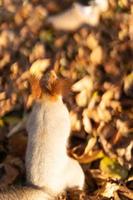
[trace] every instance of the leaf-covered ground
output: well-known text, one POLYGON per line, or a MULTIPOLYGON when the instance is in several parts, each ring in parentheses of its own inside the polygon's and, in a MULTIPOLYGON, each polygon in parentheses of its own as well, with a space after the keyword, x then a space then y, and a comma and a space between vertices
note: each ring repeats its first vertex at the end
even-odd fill
POLYGON ((107 199, 124 200, 133 199, 133 6, 132 0, 109 0, 110 5, 109 10, 102 14, 98 27, 84 26, 72 32, 65 32, 57 30, 47 24, 47 15, 58 13, 71 6, 72 1, 68 0, 61 1, 57 0, 52 1, 46 0, 43 1, 39 0, 0 0, 0 188, 4 188, 16 184, 23 184, 25 181, 24 159, 27 139, 27 134, 24 125, 34 100, 31 94, 28 79, 27 71, 32 64, 46 64, 48 58, 51 65, 56 70, 59 75, 72 80, 72 85, 71 92, 64 99, 70 111, 72 127, 72 135, 68 149, 68 153, 82 164, 86 175, 86 193, 79 191, 69 191, 67 195, 69 199, 107 199), (11 132, 17 132, 13 136, 11 132))

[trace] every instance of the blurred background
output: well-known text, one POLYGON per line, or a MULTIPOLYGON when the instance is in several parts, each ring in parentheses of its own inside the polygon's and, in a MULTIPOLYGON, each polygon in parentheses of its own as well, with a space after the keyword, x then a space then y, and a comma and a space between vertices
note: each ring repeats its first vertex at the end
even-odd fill
POLYGON ((87 191, 94 200, 96 196, 100 199, 133 199, 133 91, 133 4, 132 0, 125 0, 91 1, 49 0, 22 0, 0 0, 0 188, 5 188, 13 184, 23 184, 25 181, 24 159, 27 140, 27 134, 25 128, 25 124, 34 101, 34 98, 31 93, 28 76, 28 70, 33 65, 45 65, 54 68, 59 76, 72 80, 72 88, 68 95, 63 98, 69 109, 71 121, 72 133, 68 149, 68 153, 82 164, 85 171, 88 187, 87 191), (98 8, 104 1, 107 5, 106 9, 98 8), (49 64, 47 65, 47 59, 49 59, 49 64), (108 192, 113 188, 111 194, 108 192), (100 2, 98 6, 95 2, 100 2))

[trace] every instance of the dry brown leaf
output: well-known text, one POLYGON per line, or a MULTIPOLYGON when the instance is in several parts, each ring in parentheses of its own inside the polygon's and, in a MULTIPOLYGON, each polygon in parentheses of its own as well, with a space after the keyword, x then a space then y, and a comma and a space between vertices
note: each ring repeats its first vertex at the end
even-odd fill
POLYGON ((101 64, 104 58, 104 55, 103 50, 101 46, 97 46, 92 52, 90 55, 90 60, 92 63, 98 65, 96 64, 101 64))
POLYGON ((97 109, 97 114, 99 117, 101 122, 102 121, 103 121, 107 123, 107 122, 111 121, 112 117, 111 112, 109 110, 102 108, 99 106, 97 109))
POLYGON ((33 63, 30 68, 30 73, 31 75, 35 75, 36 78, 40 79, 41 78, 43 74, 49 66, 50 64, 50 59, 39 59, 33 63))
POLYGON ((129 26, 129 35, 131 40, 133 40, 133 12, 130 17, 129 26))
POLYGON ((6 97, 6 93, 5 92, 1 92, 0 95, 0 101, 4 100, 6 97))
POLYGON ((1 109, 0 110, 0 116, 2 116, 6 113, 12 110, 13 110, 13 106, 14 106, 12 103, 11 99, 5 99, 7 100, 0 101, 0 108, 3 108, 1 109))
POLYGON ((90 134, 92 131, 92 125, 90 120, 88 116, 88 110, 86 109, 84 109, 82 116, 83 114, 83 121, 82 119, 83 122, 84 130, 88 133, 90 134))
POLYGON ((121 41, 125 39, 128 35, 128 28, 125 27, 124 29, 119 32, 119 38, 121 41))
POLYGON ((88 99, 87 90, 83 90, 78 94, 77 94, 75 98, 76 102, 79 107, 85 107, 87 105, 88 99))
POLYGON ((101 120, 97 112, 97 109, 91 109, 93 110, 89 109, 88 110, 88 116, 89 118, 94 120, 95 122, 99 123, 101 120))
POLYGON ((72 87, 72 91, 76 92, 80 92, 84 90, 84 89, 88 89, 86 90, 91 91, 93 88, 93 83, 92 79, 88 76, 85 76, 84 78, 75 83, 74 84, 72 87))
POLYGON ((124 91, 127 96, 132 97, 133 97, 133 73, 132 73, 128 75, 127 75, 124 80, 124 91))
POLYGON ((77 160, 81 163, 90 163, 94 161, 103 157, 104 155, 102 151, 98 150, 94 150, 94 151, 92 150, 94 147, 96 143, 96 138, 92 137, 93 138, 90 138, 86 147, 82 155, 78 155, 75 153, 78 148, 79 147, 74 147, 71 152, 71 155, 77 160))
POLYGON ((107 182, 105 186, 105 188, 103 192, 102 191, 102 196, 109 198, 115 197, 114 196, 114 192, 117 192, 119 189, 119 185, 115 183, 113 183, 107 182))
POLYGON ((98 151, 94 150, 96 151, 91 151, 88 153, 84 154, 81 156, 77 156, 77 154, 72 153, 73 157, 81 163, 84 164, 90 163, 94 161, 102 158, 103 156, 103 152, 102 151, 98 151))
POLYGON ((45 56, 45 48, 43 44, 41 43, 37 43, 33 48, 31 53, 29 57, 30 62, 32 62, 38 59, 43 59, 45 56))
POLYGON ((2 69, 8 64, 9 64, 11 57, 9 52, 5 52, 2 58, 0 58, 0 69, 2 69))
POLYGON ((8 31, 3 31, 0 35, 0 46, 3 47, 7 47, 9 42, 9 38, 8 31))
POLYGON ((14 135, 13 136, 9 138, 9 146, 8 146, 10 154, 15 155, 13 156, 24 157, 25 155, 26 148, 27 142, 27 137, 21 133, 14 135))
POLYGON ((117 119, 116 123, 116 127, 118 130, 122 135, 127 135, 129 131, 129 129, 127 121, 125 121, 125 122, 119 119, 117 119))
POLYGON ((78 120, 78 116, 77 113, 76 113, 72 111, 70 113, 71 129, 73 131, 80 131, 81 129, 81 123, 79 119, 78 120))
POLYGON ((87 42, 86 40, 88 48, 92 50, 96 48, 98 45, 98 40, 97 40, 95 35, 93 34, 89 34, 88 38, 87 36, 87 42))
POLYGON ((2 169, 3 167, 5 171, 5 175, 4 173, 0 179, 0 188, 3 189, 1 188, 6 188, 7 186, 11 184, 15 181, 19 174, 19 171, 14 167, 8 164, 1 164, 0 168, 1 167, 2 169))
POLYGON ((113 90, 109 90, 107 91, 103 94, 102 99, 100 103, 100 107, 104 109, 105 108, 110 105, 110 101, 113 99, 114 95, 114 91, 113 90))

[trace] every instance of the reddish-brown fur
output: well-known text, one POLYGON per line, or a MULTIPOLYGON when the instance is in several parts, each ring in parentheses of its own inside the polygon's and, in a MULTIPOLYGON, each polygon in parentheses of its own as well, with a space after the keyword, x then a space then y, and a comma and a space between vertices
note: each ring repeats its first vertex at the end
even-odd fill
POLYGON ((30 82, 31 86, 32 94, 34 98, 41 99, 44 94, 52 98, 52 101, 55 98, 60 95, 63 96, 67 95, 70 90, 71 86, 71 81, 68 79, 61 78, 59 79, 52 74, 51 72, 48 72, 44 74, 40 80, 36 77, 34 76, 36 75, 31 75, 30 78, 30 82))

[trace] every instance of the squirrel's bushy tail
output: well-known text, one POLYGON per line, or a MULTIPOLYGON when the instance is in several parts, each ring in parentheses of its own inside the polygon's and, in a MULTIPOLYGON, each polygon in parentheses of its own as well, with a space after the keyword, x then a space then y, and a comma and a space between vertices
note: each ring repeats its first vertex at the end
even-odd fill
POLYGON ((17 188, 13 187, 8 190, 4 190, 0 191, 0 200, 54 200, 54 197, 53 197, 49 194, 40 189, 36 189, 32 187, 23 187, 17 188))

